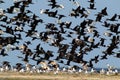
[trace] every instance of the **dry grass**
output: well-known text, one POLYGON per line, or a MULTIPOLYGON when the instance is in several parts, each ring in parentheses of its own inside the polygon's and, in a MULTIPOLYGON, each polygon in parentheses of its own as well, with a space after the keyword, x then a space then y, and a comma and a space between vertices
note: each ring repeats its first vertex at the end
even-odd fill
POLYGON ((0 80, 120 80, 120 74, 116 75, 108 75, 110 76, 106 75, 94 74, 83 74, 85 73, 74 74, 62 73, 62 72, 58 74, 48 73, 35 74, 25 73, 21 73, 13 72, 15 73, 11 72, 3 72, 5 73, 0 73, 0 80))

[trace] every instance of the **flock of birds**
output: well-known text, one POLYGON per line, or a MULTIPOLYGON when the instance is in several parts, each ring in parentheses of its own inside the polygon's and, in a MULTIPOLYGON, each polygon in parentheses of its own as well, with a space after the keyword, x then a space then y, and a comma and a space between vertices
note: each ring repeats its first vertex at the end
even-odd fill
MULTIPOLYGON (((94 68, 94 63, 98 63, 99 61, 107 59, 108 56, 112 56, 112 55, 118 58, 120 58, 120 25, 119 21, 120 19, 120 15, 116 14, 110 17, 108 17, 109 13, 107 11, 107 7, 103 8, 101 11, 94 15, 97 17, 94 19, 88 18, 92 11, 98 10, 95 6, 95 0, 90 0, 88 1, 89 5, 87 8, 81 6, 79 1, 75 0, 64 0, 74 4, 72 5, 76 6, 72 8, 69 14, 59 13, 60 10, 64 10, 65 6, 61 4, 58 3, 57 0, 46 0, 49 8, 45 9, 40 9, 38 10, 39 14, 39 17, 36 13, 29 9, 29 7, 36 4, 31 0, 14 0, 14 3, 9 7, 5 9, 0 8, 0 56, 4 57, 9 56, 8 52, 11 51, 20 51, 20 52, 22 56, 16 56, 21 60, 26 63, 30 63, 29 59, 30 60, 36 61, 36 65, 38 65, 42 62, 48 61, 48 63, 51 63, 52 61, 56 61, 58 65, 57 66, 58 68, 59 63, 62 64, 70 66, 72 61, 73 62, 81 64, 82 64, 83 67, 88 66, 86 67, 94 68), (95 50, 95 49, 104 48, 104 50, 87 61, 87 60, 83 58, 87 55, 93 55, 89 53, 95 50), (68 20, 69 21, 64 21, 65 18, 73 18, 82 21, 78 24, 73 22, 68 20), (101 24, 100 28, 105 28, 107 32, 103 32, 103 35, 99 34, 98 26, 95 25, 97 24, 101 24), (52 49, 51 48, 46 50, 42 45, 48 45, 53 48, 52 49), (44 18, 54 20, 56 21, 45 22, 44 18), (35 43, 37 44, 31 48, 31 46, 35 43), (46 16, 42 19, 41 17, 42 15, 46 16), (67 59, 66 63, 63 61, 67 59), (55 50, 53 49, 54 48, 58 51, 53 51, 55 50), (111 40, 109 41, 109 43, 107 39, 111 40)), ((0 0, 0 5, 4 5, 6 3, 2 0, 0 0)), ((16 63, 19 67, 22 63, 16 63)), ((54 68, 57 65, 53 65, 54 68)))
POLYGON ((61 67, 55 67, 57 64, 54 62, 53 61, 47 64, 48 63, 43 62, 39 63, 41 64, 41 67, 37 67, 36 65, 32 65, 28 63, 27 62, 25 66, 24 66, 20 63, 16 63, 16 64, 15 66, 11 66, 9 62, 8 61, 4 61, 3 64, 3 66, 0 66, 0 72, 11 72, 24 73, 28 73, 32 74, 37 73, 37 74, 44 73, 51 73, 58 74, 62 72, 62 73, 73 74, 80 74, 78 73, 87 74, 95 74, 93 73, 97 74, 110 75, 117 75, 119 74, 119 70, 108 64, 107 63, 107 67, 106 69, 102 68, 101 70, 97 70, 93 68, 89 69, 86 69, 86 70, 76 66, 71 66, 65 67, 59 68, 61 67))

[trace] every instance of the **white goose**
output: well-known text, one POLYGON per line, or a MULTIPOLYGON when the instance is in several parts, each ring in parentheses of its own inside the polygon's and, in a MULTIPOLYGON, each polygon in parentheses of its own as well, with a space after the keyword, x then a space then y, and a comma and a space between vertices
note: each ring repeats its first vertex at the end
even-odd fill
POLYGON ((0 72, 4 72, 6 70, 2 67, 0 67, 0 72))
POLYGON ((100 70, 100 74, 105 74, 105 70, 103 68, 100 70))

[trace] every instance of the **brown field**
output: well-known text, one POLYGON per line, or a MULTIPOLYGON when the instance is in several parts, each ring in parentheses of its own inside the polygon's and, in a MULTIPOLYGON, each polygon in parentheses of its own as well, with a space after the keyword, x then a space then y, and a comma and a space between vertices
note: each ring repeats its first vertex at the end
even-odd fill
POLYGON ((64 73, 62 72, 58 74, 48 73, 33 74, 27 73, 21 73, 13 72, 15 73, 11 72, 3 72, 5 73, 0 72, 0 80, 120 80, 120 74, 116 75, 108 75, 94 74, 86 74, 82 73, 76 74, 72 74, 64 73))

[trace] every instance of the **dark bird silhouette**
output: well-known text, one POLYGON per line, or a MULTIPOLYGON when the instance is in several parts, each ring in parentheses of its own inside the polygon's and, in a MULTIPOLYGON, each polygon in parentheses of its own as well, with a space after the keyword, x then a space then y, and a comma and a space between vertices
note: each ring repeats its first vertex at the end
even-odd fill
POLYGON ((117 14, 115 14, 109 19, 105 19, 108 20, 113 21, 117 21, 116 18, 117 18, 117 14))
POLYGON ((73 22, 65 22, 66 28, 70 28, 70 27, 72 23, 73 22))
POLYGON ((49 58, 55 56, 52 54, 53 52, 49 50, 44 54, 44 58, 45 60, 49 60, 49 58))
POLYGON ((4 61, 3 60, 2 65, 5 69, 6 66, 10 68, 11 66, 9 61, 4 61))
POLYGON ((68 1, 73 1, 74 2, 76 0, 70 0, 68 1))
POLYGON ((93 68, 93 64, 92 61, 89 61, 87 66, 91 68, 93 68))
POLYGON ((54 8, 64 8, 64 6, 60 4, 49 4, 49 6, 52 6, 52 10, 54 8))
POLYGON ((18 71, 20 71, 22 69, 23 65, 24 64, 18 63, 16 63, 16 66, 15 66, 18 71))
POLYGON ((61 44, 63 45, 59 48, 58 52, 62 52, 61 51, 65 53, 66 53, 68 48, 69 48, 69 45, 67 44, 61 44))
POLYGON ((65 59, 65 53, 62 51, 57 52, 60 54, 56 57, 56 59, 54 60, 65 59))
POLYGON ((56 28, 54 23, 47 23, 45 28, 47 29, 54 30, 58 30, 58 28, 56 28))
POLYGON ((92 45, 91 43, 91 47, 94 48, 99 48, 100 42, 96 43, 95 45, 94 41, 92 45))
POLYGON ((89 27, 94 21, 93 19, 87 19, 87 23, 89 27))
POLYGON ((16 7, 12 6, 9 8, 8 7, 6 12, 12 14, 13 14, 14 8, 16 7))
POLYGON ((29 62, 28 55, 29 57, 29 54, 25 54, 25 56, 22 60, 25 62, 29 62))
POLYGON ((96 2, 94 0, 89 0, 88 2, 92 3, 96 2))
POLYGON ((43 14, 48 14, 49 10, 50 9, 46 9, 44 10, 45 9, 40 9, 40 13, 42 14, 45 13, 43 14))
POLYGON ((26 41, 24 42, 28 45, 32 44, 31 41, 26 41))
POLYGON ((0 55, 4 56, 8 56, 8 55, 5 51, 5 49, 2 49, 0 53, 0 55))
POLYGON ((120 24, 116 24, 113 29, 113 32, 117 34, 120 33, 119 29, 120 25, 120 24))
POLYGON ((53 7, 52 8, 52 9, 56 7, 57 7, 57 3, 56 0, 50 0, 47 2, 51 2, 52 3, 48 5, 53 7))
POLYGON ((106 12, 107 8, 106 6, 104 9, 102 9, 100 13, 106 16, 107 14, 108 16, 107 10, 106 12))
POLYGON ((6 31, 4 32, 14 35, 14 29, 13 31, 12 27, 7 26, 6 29, 6 31))
POLYGON ((69 14, 70 17, 75 17, 76 19, 79 15, 79 13, 75 13, 74 11, 69 14))
POLYGON ((26 54, 26 56, 32 56, 33 53, 31 49, 27 48, 26 51, 22 52, 26 54))
POLYGON ((59 48, 58 52, 59 54, 56 59, 57 60, 66 58, 65 57, 65 55, 69 47, 69 45, 68 44, 64 44, 59 48))
POLYGON ((30 4, 33 4, 33 0, 28 0, 26 1, 30 4))
POLYGON ((120 58, 120 52, 116 53, 114 53, 115 55, 115 57, 120 58))
POLYGON ((110 55, 114 54, 113 53, 113 51, 116 47, 116 45, 112 43, 111 43, 105 51, 105 53, 103 50, 103 53, 110 55))
POLYGON ((100 35, 98 31, 97 30, 93 30, 94 33, 93 37, 99 37, 100 35))
POLYGON ((3 16, 5 17, 0 20, 1 21, 7 23, 8 17, 7 16, 3 16))
POLYGON ((42 46, 41 48, 39 43, 38 46, 37 44, 35 51, 36 49, 34 57, 37 56, 38 58, 40 54, 45 54, 45 51, 42 46))
POLYGON ((54 11, 56 12, 50 11, 47 13, 49 17, 52 17, 57 18, 57 16, 58 10, 54 11))
POLYGON ((64 62, 65 61, 61 60, 57 63, 61 63, 64 64, 64 62))
POLYGON ((100 46, 101 46, 105 47, 104 43, 106 39, 102 38, 100 40, 100 46))
POLYGON ((109 29, 112 33, 113 32, 117 33, 119 27, 118 23, 116 26, 116 24, 112 24, 110 25, 108 31, 109 29))
POLYGON ((84 52, 81 51, 80 53, 75 55, 75 57, 74 62, 79 63, 82 61, 83 61, 84 52))
POLYGON ((73 61, 73 57, 74 57, 71 53, 68 57, 68 60, 66 65, 70 65, 70 62, 73 61))
POLYGON ((34 60, 38 62, 36 64, 38 65, 42 62, 46 63, 45 62, 44 60, 43 62, 43 58, 39 58, 38 60, 34 60))
POLYGON ((99 15, 98 13, 95 21, 103 22, 101 20, 103 16, 103 14, 99 13, 99 15))
POLYGON ((67 16, 60 14, 59 14, 58 15, 58 20, 62 19, 62 18, 67 16))
POLYGON ((15 8, 19 8, 20 7, 20 3, 23 1, 17 1, 19 2, 14 2, 14 6, 15 8))
POLYGON ((50 60, 48 63, 50 66, 51 64, 51 67, 55 68, 55 69, 59 67, 58 63, 55 61, 50 60))
POLYGON ((32 0, 25 0, 27 1, 22 1, 23 6, 28 7, 29 4, 33 4, 32 0))
POLYGON ((6 3, 2 0, 0 0, 0 4, 2 3, 6 3))
POLYGON ((72 11, 76 12, 74 13, 79 13, 79 12, 81 8, 81 6, 79 6, 75 9, 72 9, 72 11))
POLYGON ((95 61, 95 63, 98 63, 99 59, 98 61, 99 55, 95 56, 95 57, 91 59, 91 61, 95 61))
POLYGON ((102 55, 100 59, 102 60, 107 59, 107 54, 103 54, 105 55, 102 55))
POLYGON ((111 26, 109 25, 111 24, 106 21, 103 22, 105 23, 101 26, 107 27, 111 26))
POLYGON ((90 7, 89 5, 88 9, 96 10, 95 5, 94 3, 90 3, 90 7))
POLYGON ((60 29, 61 33, 65 33, 63 25, 64 27, 65 23, 66 22, 63 22, 59 24, 59 26, 61 30, 60 29))

